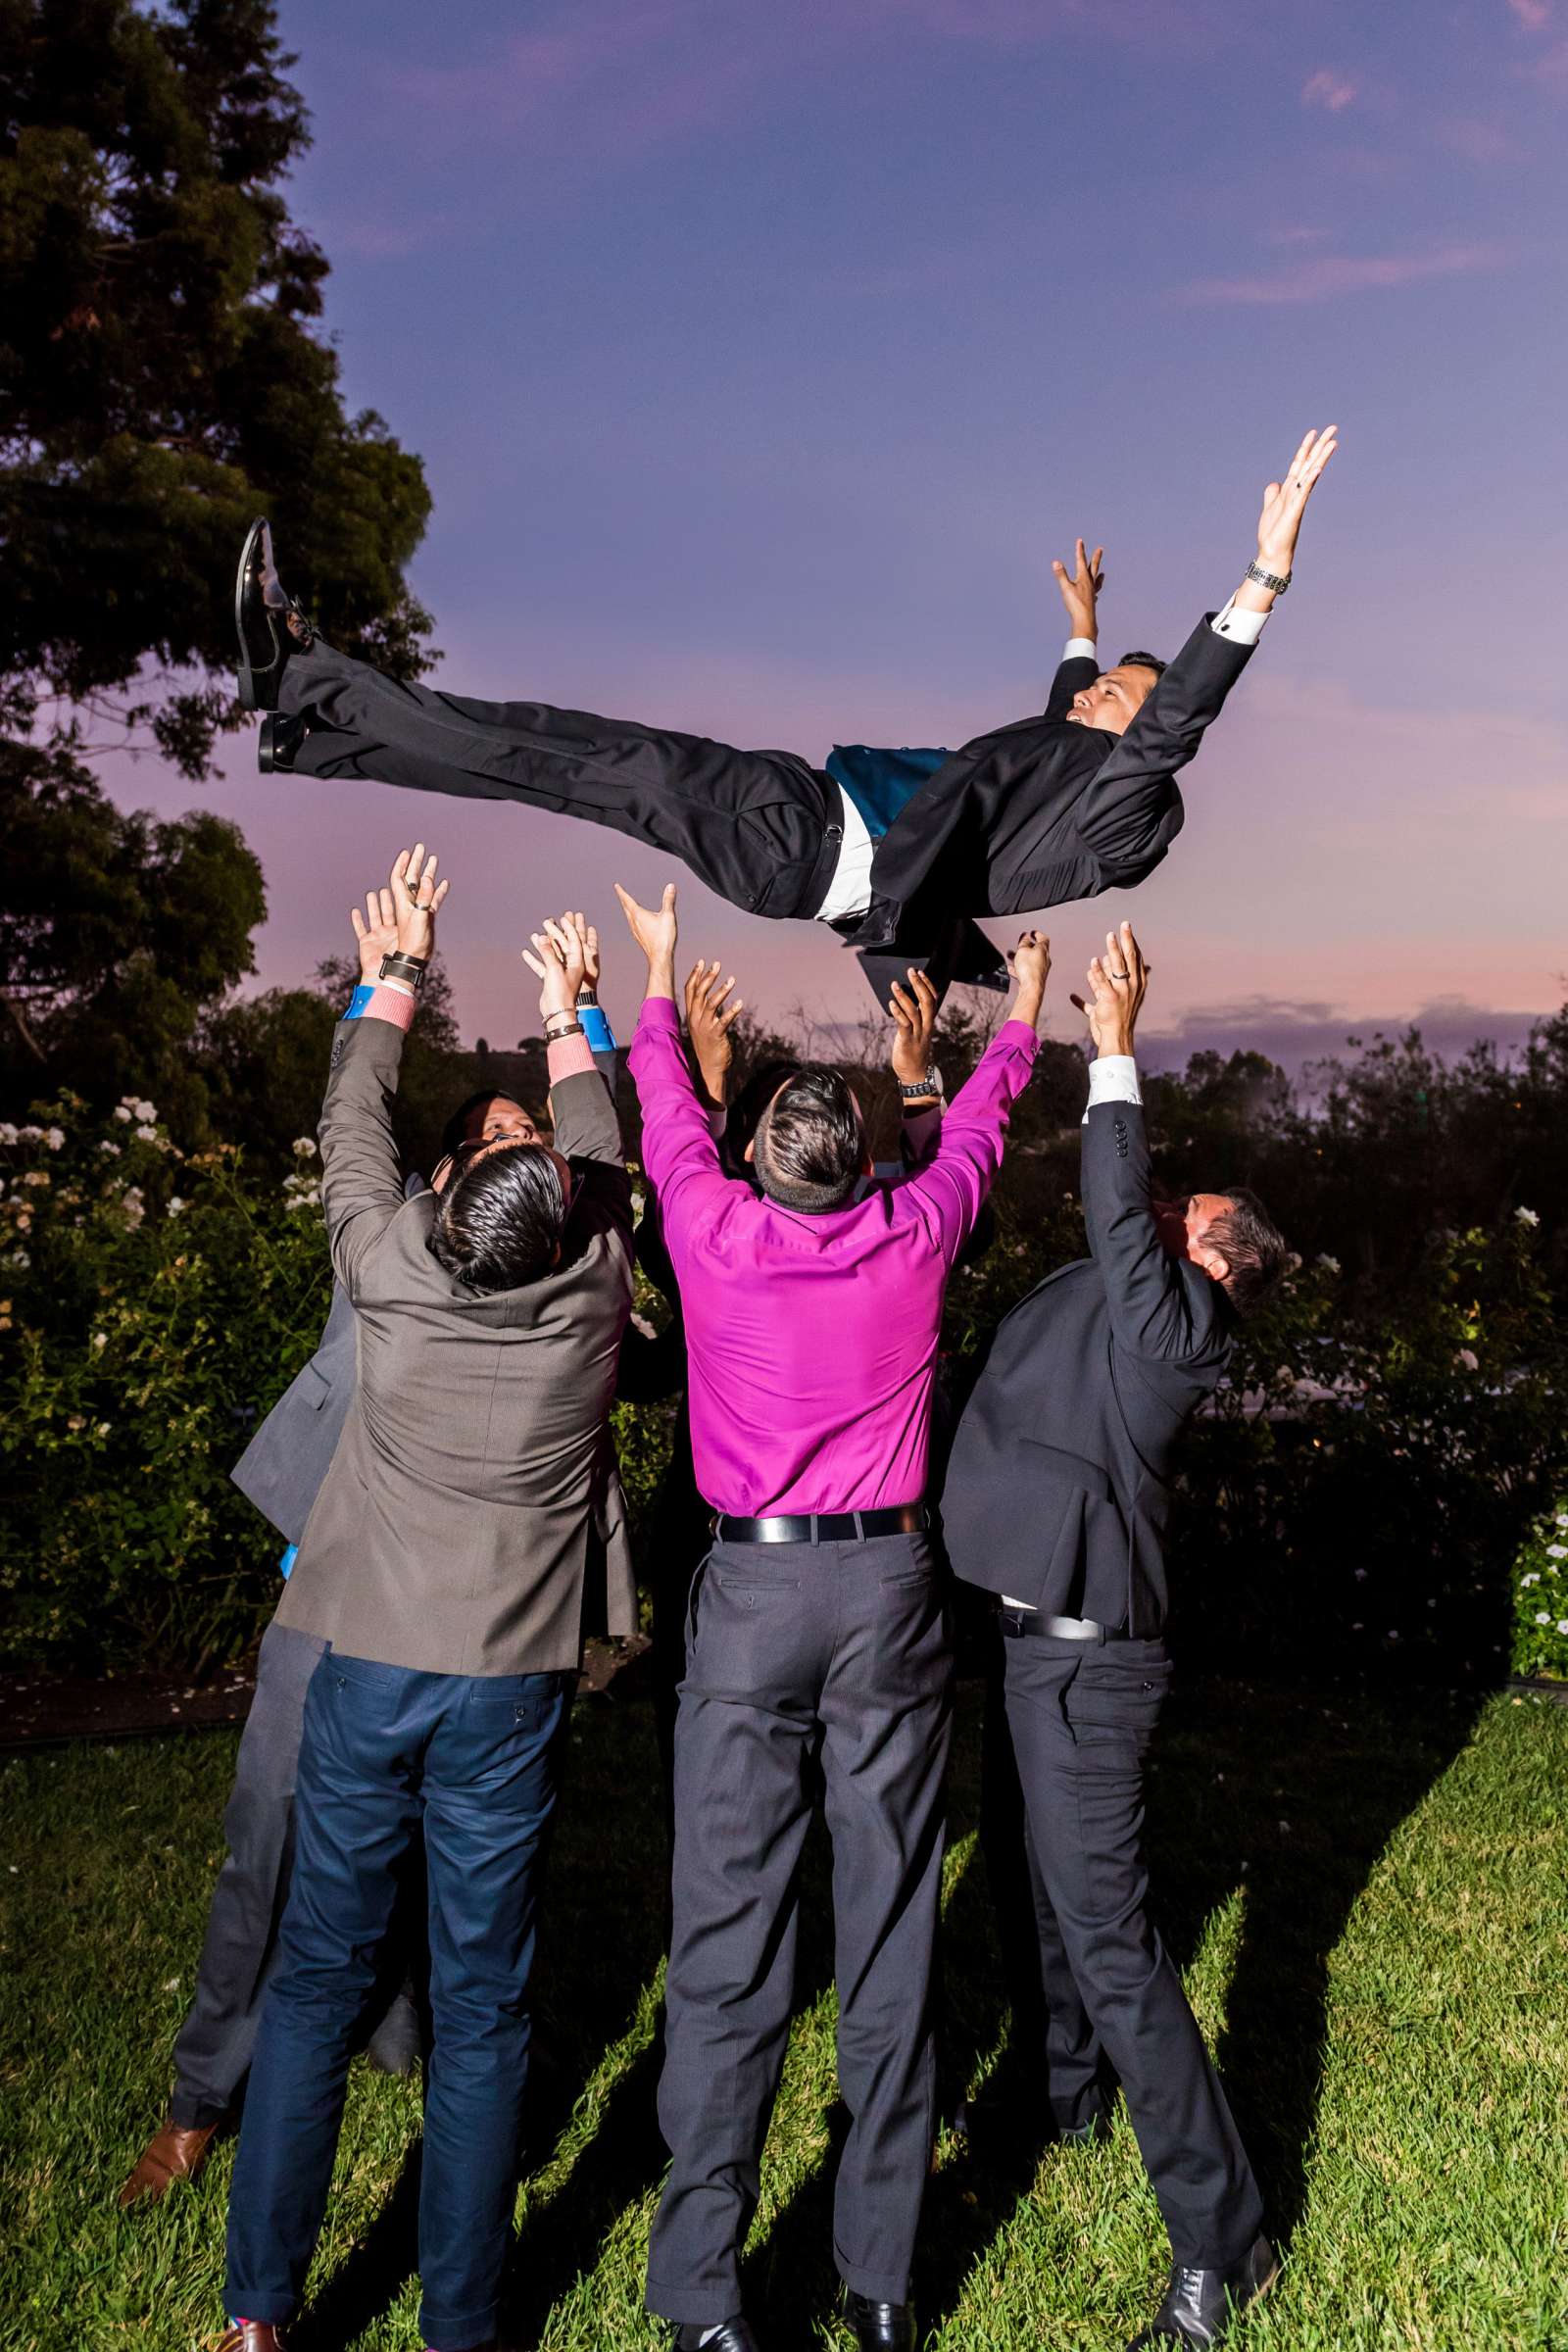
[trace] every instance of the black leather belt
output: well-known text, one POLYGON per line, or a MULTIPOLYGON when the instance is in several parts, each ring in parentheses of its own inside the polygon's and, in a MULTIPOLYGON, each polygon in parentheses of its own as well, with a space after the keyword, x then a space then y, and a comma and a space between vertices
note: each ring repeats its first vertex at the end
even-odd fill
POLYGON ((1087 1618, 1049 1615, 1035 1610, 1010 1609, 1004 1607, 998 1613, 1001 1632, 1007 1638, 1036 1637, 1105 1643, 1132 1638, 1125 1627, 1109 1628, 1087 1618))
POLYGON ((717 1513, 712 1522, 712 1535, 719 1542, 764 1544, 817 1544, 827 1542, 858 1541, 890 1534, 922 1532, 930 1523, 926 1506, 918 1503, 860 1512, 742 1518, 717 1513))

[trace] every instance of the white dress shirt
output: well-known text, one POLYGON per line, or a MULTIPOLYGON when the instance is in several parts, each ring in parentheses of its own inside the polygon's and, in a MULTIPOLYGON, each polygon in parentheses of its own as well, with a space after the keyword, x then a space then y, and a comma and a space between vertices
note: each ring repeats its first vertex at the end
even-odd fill
MULTIPOLYGON (((858 807, 841 786, 835 786, 839 796, 842 836, 839 854, 827 892, 814 919, 830 922, 866 913, 871 900, 870 876, 875 846, 858 807)), ((1256 645, 1269 613, 1236 610, 1233 597, 1210 623, 1215 633, 1242 644, 1256 645)), ((1061 660, 1085 659, 1098 660, 1097 640, 1077 636, 1067 639, 1061 660)))

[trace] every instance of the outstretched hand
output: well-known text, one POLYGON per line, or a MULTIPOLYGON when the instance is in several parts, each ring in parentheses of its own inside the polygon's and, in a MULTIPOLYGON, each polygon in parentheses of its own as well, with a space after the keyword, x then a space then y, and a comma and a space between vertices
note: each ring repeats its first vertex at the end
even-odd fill
POLYGON ((531 934, 533 952, 521 951, 523 960, 541 981, 540 1016, 574 1012, 589 963, 598 972, 598 934, 580 911, 567 911, 557 918, 547 918, 542 932, 531 934))
MULTIPOLYGON (((426 961, 434 951, 434 919, 447 896, 451 884, 446 879, 436 884, 437 856, 432 852, 427 858, 420 842, 411 851, 402 851, 394 862, 389 879, 389 890, 393 905, 396 952, 426 961)), ((355 927, 359 931, 360 923, 356 912, 355 927)))
POLYGON ((1132 1054, 1136 1021, 1146 994, 1151 970, 1128 921, 1123 921, 1117 932, 1107 933, 1104 955, 1092 957, 1087 974, 1088 999, 1075 993, 1070 1000, 1085 1015, 1098 1054, 1132 1054))
POLYGON ((1022 1020, 1037 1027, 1043 1010, 1046 987, 1051 967, 1050 937, 1034 928, 1021 934, 1009 957, 1017 986, 1017 995, 1009 1017, 1022 1020))
POLYGON ((893 983, 889 1005, 896 1031, 890 1059, 894 1078, 901 1085, 917 1085, 925 1081, 931 1068, 932 1042, 940 1008, 940 995, 924 970, 909 966, 907 990, 899 982, 893 983))
POLYGON ((362 981, 373 983, 379 976, 381 960, 397 949, 397 907, 390 886, 367 890, 363 917, 357 907, 350 907, 350 918, 355 934, 362 981))
POLYGON ((613 887, 634 941, 651 962, 672 960, 678 935, 676 908, 676 887, 672 882, 664 886, 660 906, 655 910, 642 906, 617 882, 613 887))
POLYGON ((733 974, 720 982, 720 963, 699 960, 686 981, 684 995, 686 1026, 700 1074, 710 1102, 721 1110, 726 1104, 728 1074, 734 1053, 729 1032, 744 1007, 744 1001, 731 995, 736 983, 733 974))
POLYGON ((1103 549, 1097 546, 1092 558, 1087 555, 1085 541, 1080 537, 1076 542, 1074 568, 1070 574, 1063 561, 1054 560, 1052 567, 1067 612, 1071 635, 1093 639, 1097 637, 1097 599, 1103 582, 1102 563, 1103 549))
POLYGON ((1306 503, 1337 447, 1337 425, 1307 431, 1284 478, 1265 485, 1257 532, 1257 559, 1261 567, 1279 576, 1289 576, 1306 503))

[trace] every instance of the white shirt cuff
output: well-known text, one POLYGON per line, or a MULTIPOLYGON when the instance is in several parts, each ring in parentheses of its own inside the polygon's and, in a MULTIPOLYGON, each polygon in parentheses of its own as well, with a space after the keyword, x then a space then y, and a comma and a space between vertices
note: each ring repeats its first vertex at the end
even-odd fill
POLYGON ((1141 1105, 1142 1100, 1135 1057, 1129 1055, 1100 1055, 1090 1065, 1090 1093, 1083 1123, 1087 1124, 1088 1109, 1106 1102, 1126 1102, 1141 1105))
POLYGON ((1233 596, 1214 617, 1210 625, 1216 634, 1243 645, 1255 646, 1269 617, 1269 612, 1236 609, 1233 596))
POLYGON ((1097 640, 1075 635, 1067 640, 1063 651, 1062 660, 1067 661, 1085 658, 1098 661, 1097 640))

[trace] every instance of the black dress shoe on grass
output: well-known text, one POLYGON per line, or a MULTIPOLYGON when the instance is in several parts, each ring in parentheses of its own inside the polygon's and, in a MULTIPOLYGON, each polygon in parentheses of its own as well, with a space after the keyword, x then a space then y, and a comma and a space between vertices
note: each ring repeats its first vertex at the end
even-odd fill
POLYGON ((1261 2234, 1242 2262, 1225 2270, 1173 2267, 1166 2292, 1152 2325, 1135 2338, 1128 2352, 1158 2352, 1159 2347, 1172 2345, 1204 2348, 1217 2345, 1228 2336, 1236 2319, 1273 2284, 1280 2267, 1274 2248, 1261 2234))
POLYGON ((846 2287, 844 2302, 845 2317, 862 2352, 915 2352, 916 2328, 913 2304, 873 2301, 846 2287))
POLYGON ((270 524, 260 517, 250 527, 241 553, 235 587, 235 621, 238 644, 237 688, 241 707, 250 710, 276 710, 282 674, 292 652, 310 650, 317 632, 299 603, 284 590, 276 572, 270 524))
POLYGON ((738 2315, 718 2326, 712 2333, 702 2323, 678 2327, 675 2338, 675 2352, 761 2352, 760 2344, 744 2315, 738 2315))

